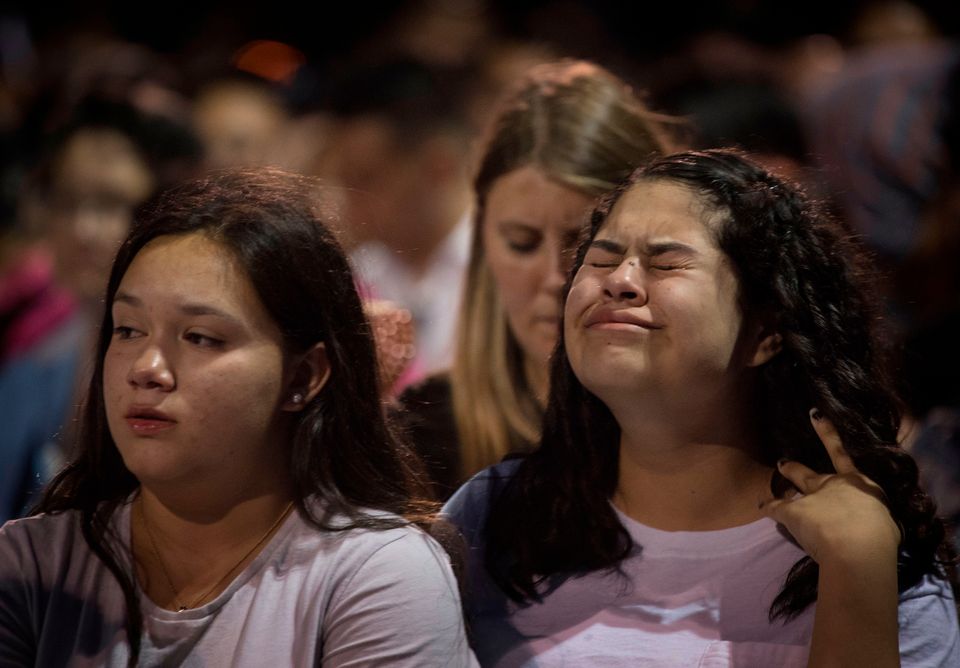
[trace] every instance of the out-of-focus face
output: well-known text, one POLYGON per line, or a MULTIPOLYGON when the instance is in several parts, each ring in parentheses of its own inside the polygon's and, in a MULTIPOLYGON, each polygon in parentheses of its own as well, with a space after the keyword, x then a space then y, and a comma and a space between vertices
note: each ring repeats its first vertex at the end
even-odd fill
POLYGON ((113 259, 132 222, 134 208, 148 197, 154 186, 154 180, 148 167, 130 140, 114 129, 81 129, 66 141, 52 168, 51 192, 48 201, 49 220, 47 226, 48 238, 55 255, 57 275, 61 283, 84 301, 101 300, 113 259))
POLYGON ((111 434, 127 467, 145 487, 152 487, 229 484, 233 490, 282 482, 287 466, 283 452, 285 359, 280 331, 260 301, 246 273, 226 249, 201 234, 157 237, 140 251, 124 275, 112 306, 114 333, 104 360, 103 382, 107 418, 111 434))
POLYGON ((212 85, 201 93, 196 103, 193 116, 194 124, 204 146, 206 164, 208 168, 252 167, 278 163, 282 157, 277 151, 282 142, 287 121, 285 109, 265 91, 245 83, 221 82, 212 85))
POLYGON ((488 193, 482 224, 482 239, 487 263, 495 281, 512 332, 530 364, 545 368, 558 337, 560 318, 560 297, 581 227, 585 224, 593 201, 592 197, 550 179, 535 167, 527 166, 505 174, 496 180, 488 193))
POLYGON ((354 226, 349 230, 352 244, 358 245, 373 239, 380 240, 393 248, 403 248, 409 240, 424 234, 423 228, 430 223, 418 214, 420 208, 419 197, 437 197, 436 189, 432 191, 421 183, 426 177, 412 153, 401 147, 389 123, 381 117, 370 115, 347 120, 341 123, 336 135, 327 170, 344 188, 344 219, 354 226))
POLYGON ((748 352, 741 345, 742 314, 738 302, 738 282, 730 262, 711 237, 711 214, 691 190, 669 181, 640 182, 621 197, 593 241, 575 277, 566 302, 564 328, 566 349, 572 368, 584 386, 609 404, 627 396, 657 396, 684 400, 730 388, 729 381, 746 363, 748 352))

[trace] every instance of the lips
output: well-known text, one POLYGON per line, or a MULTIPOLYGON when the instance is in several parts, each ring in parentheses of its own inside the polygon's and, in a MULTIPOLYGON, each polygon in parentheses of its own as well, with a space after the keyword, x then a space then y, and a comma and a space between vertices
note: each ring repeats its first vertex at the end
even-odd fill
POLYGON ((639 328, 647 330, 655 330, 661 328, 647 318, 641 316, 629 309, 597 307, 586 318, 584 322, 584 328, 603 328, 624 329, 639 328))
POLYGON ((146 435, 155 434, 173 428, 178 422, 167 414, 154 408, 149 407, 133 406, 127 412, 124 417, 125 420, 135 434, 146 435))

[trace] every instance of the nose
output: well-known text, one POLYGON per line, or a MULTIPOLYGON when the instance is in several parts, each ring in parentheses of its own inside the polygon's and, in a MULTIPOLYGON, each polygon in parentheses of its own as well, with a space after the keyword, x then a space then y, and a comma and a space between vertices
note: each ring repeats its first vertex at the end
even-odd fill
POLYGON ((572 264, 572 257, 568 248, 562 244, 556 244, 555 248, 551 248, 546 252, 544 283, 546 291, 555 293, 559 296, 566 281, 567 274, 572 264))
POLYGON ((175 378, 169 361, 158 346, 152 345, 144 348, 132 363, 128 376, 128 380, 133 386, 143 389, 157 389, 167 391, 172 390, 175 386, 175 378))
POLYGON ((639 262, 636 258, 626 258, 612 271, 604 277, 603 290, 608 299, 617 301, 647 303, 647 294, 644 282, 644 271, 639 262))

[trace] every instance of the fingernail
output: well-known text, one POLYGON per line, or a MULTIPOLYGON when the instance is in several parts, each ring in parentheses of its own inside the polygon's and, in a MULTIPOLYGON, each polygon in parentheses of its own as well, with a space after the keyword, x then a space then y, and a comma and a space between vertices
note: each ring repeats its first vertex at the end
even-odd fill
POLYGON ((777 461, 777 468, 780 469, 789 460, 786 458, 782 458, 777 461))
POLYGON ((810 410, 810 416, 813 420, 817 421, 821 421, 822 415, 818 408, 814 408, 810 410))

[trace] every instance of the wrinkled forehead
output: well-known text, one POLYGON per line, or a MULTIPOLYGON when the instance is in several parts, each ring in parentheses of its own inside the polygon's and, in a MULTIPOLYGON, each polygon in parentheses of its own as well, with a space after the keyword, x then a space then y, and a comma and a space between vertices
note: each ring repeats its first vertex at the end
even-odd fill
POLYGON ((617 199, 595 231, 593 237, 642 235, 648 237, 671 236, 704 237, 714 244, 721 224, 730 216, 728 210, 720 205, 707 193, 681 181, 659 178, 647 178, 638 181, 627 188, 617 199))

